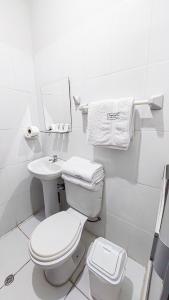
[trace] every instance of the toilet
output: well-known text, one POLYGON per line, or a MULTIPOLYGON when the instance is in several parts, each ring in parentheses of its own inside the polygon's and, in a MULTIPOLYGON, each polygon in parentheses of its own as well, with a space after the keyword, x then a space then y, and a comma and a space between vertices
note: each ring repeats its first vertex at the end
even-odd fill
POLYGON ((53 285, 61 285, 68 281, 80 262, 85 252, 85 248, 81 240, 81 238, 84 226, 88 218, 93 219, 97 217, 101 210, 102 202, 103 180, 98 183, 94 191, 89 190, 85 188, 65 180, 65 184, 67 203, 69 204, 70 208, 66 211, 59 212, 47 218, 38 225, 32 234, 29 244, 29 250, 31 259, 36 265, 44 270, 47 281, 53 285))

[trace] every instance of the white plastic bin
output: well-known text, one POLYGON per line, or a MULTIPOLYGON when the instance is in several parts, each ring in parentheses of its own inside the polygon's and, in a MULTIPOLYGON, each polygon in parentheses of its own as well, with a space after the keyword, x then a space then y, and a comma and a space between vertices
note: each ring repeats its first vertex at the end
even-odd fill
POLYGON ((90 290, 91 295, 94 299, 99 300, 118 300, 123 280, 125 274, 125 270, 127 259, 127 255, 126 251, 122 248, 103 238, 99 238, 95 240, 92 246, 89 254, 87 260, 87 265, 89 270, 90 290))

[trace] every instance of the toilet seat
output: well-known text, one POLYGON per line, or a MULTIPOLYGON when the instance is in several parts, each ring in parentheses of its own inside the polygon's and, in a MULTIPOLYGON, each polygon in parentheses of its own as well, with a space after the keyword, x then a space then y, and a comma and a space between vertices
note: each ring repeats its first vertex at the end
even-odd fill
POLYGON ((74 215, 70 214, 68 209, 68 211, 60 212, 56 214, 49 217, 40 223, 34 231, 31 237, 29 247, 31 255, 33 258, 40 262, 50 262, 58 260, 63 257, 69 252, 71 252, 77 241, 80 238, 83 227, 80 219, 74 215))

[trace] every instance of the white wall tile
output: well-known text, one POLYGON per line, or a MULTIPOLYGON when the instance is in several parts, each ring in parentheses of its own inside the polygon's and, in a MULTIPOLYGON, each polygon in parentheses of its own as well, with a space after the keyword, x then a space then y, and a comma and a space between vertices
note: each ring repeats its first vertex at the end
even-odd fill
POLYGON ((169 120, 168 116, 169 112, 169 88, 168 84, 169 72, 169 62, 162 62, 160 63, 156 63, 148 66, 147 69, 146 96, 150 97, 154 95, 158 95, 163 94, 164 96, 164 105, 162 110, 158 111, 152 111, 151 114, 147 115, 147 118, 143 119, 142 122, 142 128, 150 130, 154 130, 169 131, 169 120))
POLYGON ((13 64, 14 75, 13 84, 13 88, 20 89, 26 91, 33 91, 35 88, 34 67, 32 56, 30 53, 28 56, 28 54, 19 49, 17 49, 13 48, 12 51, 13 64))
POLYGON ((151 249, 153 240, 153 235, 149 234, 149 233, 142 230, 139 229, 141 228, 136 228, 134 226, 130 232, 129 236, 128 253, 129 257, 133 258, 135 260, 141 264, 147 266, 147 261, 149 260, 150 256, 151 249))
POLYGON ((18 224, 25 220, 33 214, 38 212, 38 211, 44 207, 43 194, 42 186, 40 181, 33 178, 30 184, 26 184, 26 189, 20 192, 15 194, 16 198, 16 207, 17 207, 15 215, 17 224, 18 224))
POLYGON ((12 86, 13 81, 14 77, 14 75, 12 63, 13 63, 12 58, 12 52, 10 48, 11 47, 9 47, 3 43, 0 43, 0 86, 8 86, 8 87, 12 86))
POLYGON ((103 164, 105 172, 107 178, 118 177, 122 178, 132 183, 136 183, 137 182, 138 172, 138 167, 140 151, 141 135, 140 131, 136 132, 129 148, 127 151, 121 151, 110 149, 106 149, 97 147, 93 147, 94 155, 94 159, 101 162, 103 164))
POLYGON ((41 151, 41 146, 40 139, 33 140, 29 140, 25 139, 24 135, 25 129, 23 128, 19 128, 21 129, 7 130, 0 130, 0 138, 2 145, 1 143, 0 154, 0 168, 2 168, 11 164, 14 164, 26 161, 32 160, 41 156, 42 152, 41 151))
POLYGON ((30 112, 31 97, 29 94, 25 93, 21 93, 13 90, 7 89, 0 89, 0 104, 1 108, 0 113, 0 129, 9 129, 22 127, 30 125, 31 119, 31 110, 30 112))
POLYGON ((24 140, 24 130, 27 126, 39 124, 35 92, 35 84, 31 34, 31 28, 30 24, 31 18, 31 10, 30 1, 22 0, 2 0, 0 3, 0 108, 0 137, 1 141, 0 152, 0 188, 1 192, 0 207, 0 235, 4 234, 12 228, 19 222, 26 218, 41 206, 41 189, 38 183, 32 183, 31 178, 27 171, 27 161, 35 158, 41 156, 41 148, 39 140, 33 142, 24 140), (36 202, 33 197, 33 193, 37 197, 36 202))
POLYGON ((115 216, 111 215, 108 213, 106 217, 106 228, 105 237, 109 240, 113 242, 127 250, 128 248, 128 244, 130 229, 131 231, 131 226, 127 223, 115 216))
POLYGON ((137 184, 133 184, 123 179, 119 178, 112 179, 106 179, 106 202, 108 212, 118 216, 122 219, 146 231, 150 232, 154 232, 156 221, 157 212, 159 201, 159 190, 143 185, 137 184), (144 215, 144 221, 142 220, 144 215))
POLYGON ((150 24, 151 8, 152 0, 138 0, 136 1, 119 1, 118 5, 112 7, 112 34, 111 38, 112 46, 112 71, 127 69, 140 66, 141 65, 145 65, 147 62, 148 40, 149 36, 149 28, 150 24))
MULTIPOLYGON (((150 23, 151 6, 152 0, 140 0, 128 2, 111 1, 107 0, 106 3, 102 0, 93 2, 85 1, 85 3, 74 1, 70 4, 66 1, 65 5, 67 9, 64 9, 64 5, 59 2, 56 5, 53 1, 49 5, 43 0, 43 5, 36 1, 33 6, 34 34, 34 46, 37 54, 46 49, 49 45, 54 65, 56 65, 60 72, 65 68, 65 64, 70 75, 77 78, 82 75, 89 76, 99 75, 123 69, 127 69, 146 64, 147 60, 148 40, 148 31, 150 23), (53 54, 52 47, 56 49, 55 58, 53 54), (48 20, 44 29, 44 19, 48 20)), ((50 59, 50 55, 47 55, 41 63, 44 64, 46 59, 50 59)))
POLYGON ((22 0, 1 0, 0 19, 0 40, 11 47, 17 48, 21 49, 29 54, 32 50, 31 34, 30 21, 30 1, 22 0))
POLYGON ((151 27, 150 44, 149 62, 154 62, 164 60, 168 60, 169 58, 169 42, 167 37, 168 35, 169 21, 168 17, 169 3, 167 0, 163 0, 159 1, 158 0, 154 0, 153 2, 152 21, 151 27))
POLYGON ((115 98, 132 96, 136 98, 140 98, 144 97, 145 89, 145 82, 146 68, 138 68, 136 69, 119 72, 104 76, 100 76, 86 80, 81 84, 82 88, 82 94, 79 94, 85 102, 95 101, 104 99, 109 98, 115 98))
POLYGON ((19 164, 18 164, 1 169, 0 170, 0 176, 1 194, 0 203, 12 201, 16 201, 11 199, 17 198, 15 196, 15 194, 23 194, 24 196, 24 192, 30 190, 30 186, 33 179, 32 178, 27 169, 27 162, 19 164), (11 188, 6 188, 9 186, 11 188))
POLYGON ((131 223, 125 222, 123 218, 121 219, 116 216, 108 214, 107 216, 106 231, 106 238, 117 244, 122 247, 123 247, 127 250, 128 256, 135 260, 141 264, 146 266, 148 260, 150 256, 151 246, 152 248, 153 235, 147 232, 142 230, 138 227, 132 225, 131 223))
POLYGON ((1 188, 0 209, 0 222, 1 226, 0 235, 8 231, 17 224, 29 217, 33 212, 37 212, 43 205, 43 198, 42 187, 40 181, 32 177, 27 170, 27 162, 22 164, 18 164, 1 169, 0 170, 0 184, 1 188))
POLYGON ((2 169, 0 169, 0 180, 1 192, 1 196, 0 203, 6 202, 10 203, 8 202, 12 203, 12 199, 15 198, 15 193, 20 193, 25 190, 27 185, 30 184, 31 178, 26 168, 26 163, 22 164, 19 164, 12 166, 7 167, 2 169), (9 187, 11 188, 6 188, 9 187))
MULTIPOLYGON (((0 204, 0 236, 4 235, 6 233, 16 226, 17 222, 16 221, 16 217, 14 213, 15 212, 15 208, 14 203, 10 203, 10 205, 6 202, 2 202, 4 203, 0 204)), ((8 185, 7 187, 9 188, 8 185)))
POLYGON ((138 172, 138 182, 155 187, 160 188, 162 183, 162 177, 165 163, 166 164, 168 164, 169 160, 169 154, 168 150, 169 144, 169 132, 161 131, 143 131, 142 134, 140 149, 139 165, 138 172), (147 148, 148 145, 148 150, 147 148))
POLYGON ((86 133, 83 133, 79 128, 75 129, 70 133, 65 135, 60 134, 56 134, 46 135, 43 138, 43 152, 47 155, 57 154, 63 159, 67 159, 74 155, 78 155, 80 156, 83 152, 83 157, 90 158, 92 158, 93 153, 93 149, 87 142, 86 133))

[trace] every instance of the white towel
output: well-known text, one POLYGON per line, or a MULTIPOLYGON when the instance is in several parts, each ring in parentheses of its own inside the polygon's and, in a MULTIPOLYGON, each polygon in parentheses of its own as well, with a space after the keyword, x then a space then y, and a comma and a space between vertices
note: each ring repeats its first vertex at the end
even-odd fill
POLYGON ((99 181, 98 183, 91 183, 80 179, 75 177, 64 174, 62 174, 62 178, 67 181, 72 183, 76 185, 78 185, 88 190, 93 191, 97 191, 100 187, 100 185, 103 185, 103 181, 99 181))
POLYGON ((127 150, 130 144, 133 135, 134 123, 134 98, 122 98, 120 99, 111 99, 90 103, 88 107, 88 142, 93 145, 102 147, 123 150, 127 150))
POLYGON ((78 180, 86 181, 86 183, 95 184, 102 180, 104 177, 104 172, 103 167, 101 164, 94 162, 92 162, 86 159, 78 157, 72 157, 72 158, 65 162, 62 167, 62 174, 68 176, 74 177, 80 179, 78 180))

